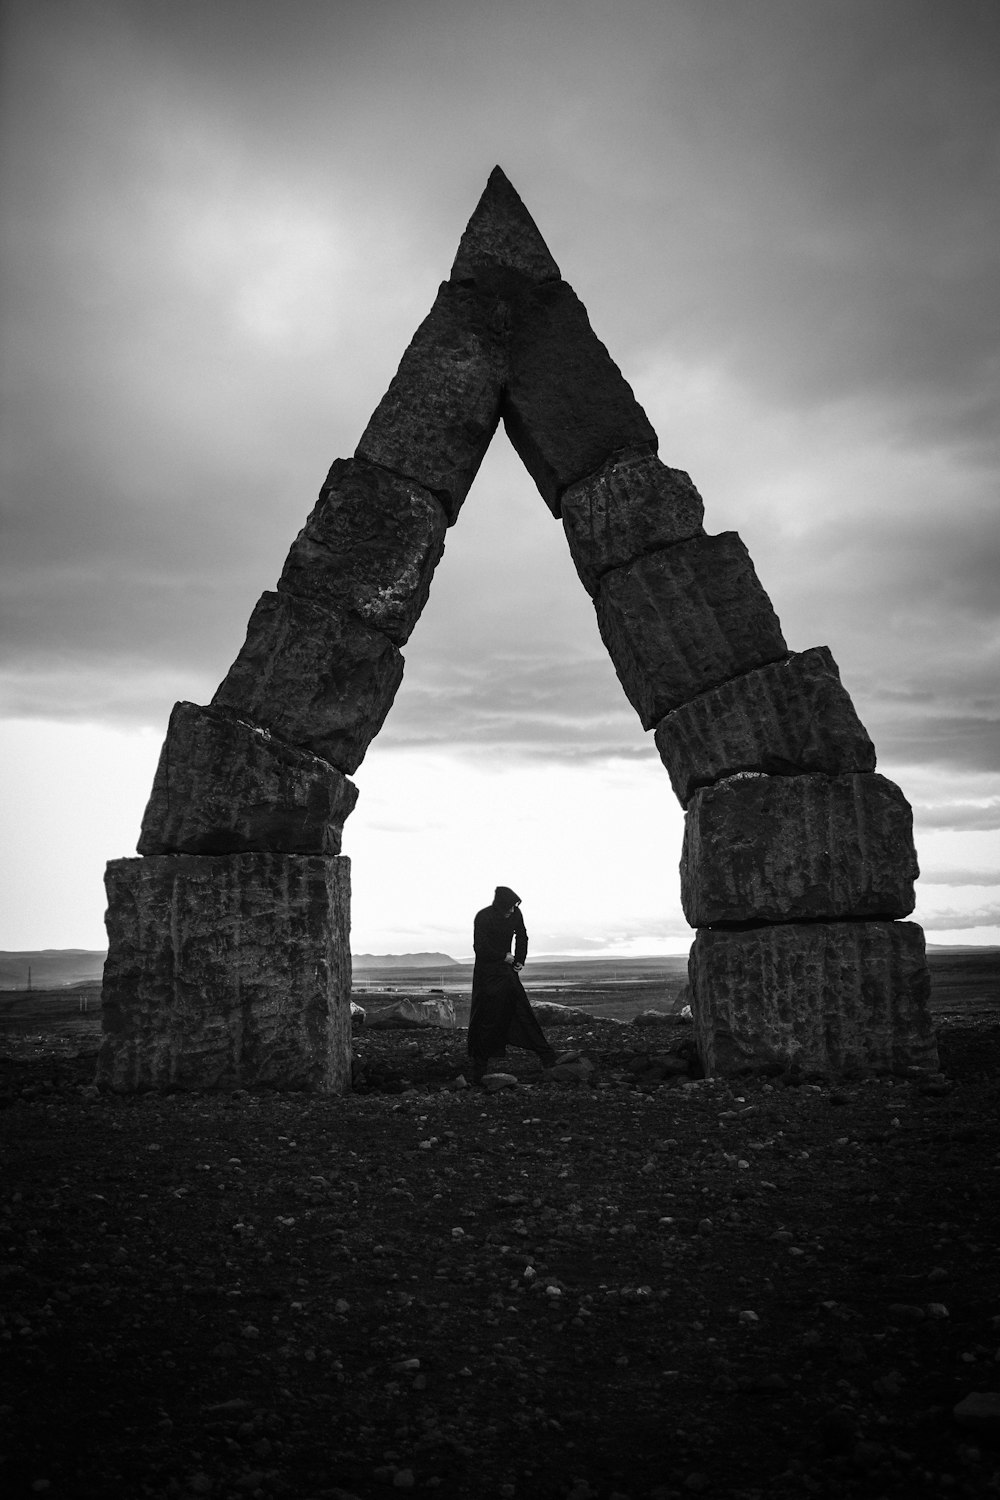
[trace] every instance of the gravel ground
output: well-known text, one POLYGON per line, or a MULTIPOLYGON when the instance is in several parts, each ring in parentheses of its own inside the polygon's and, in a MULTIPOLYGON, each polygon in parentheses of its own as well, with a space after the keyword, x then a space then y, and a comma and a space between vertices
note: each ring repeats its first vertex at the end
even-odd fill
POLYGON ((103 1096, 92 1087, 93 1055, 74 1055, 78 1042, 8 1042, 0 1073, 5 1165, 0 1243, 4 1388, 0 1400, 0 1479, 9 1495, 91 1500, 210 1496, 233 1500, 362 1500, 408 1490, 447 1497, 684 1500, 694 1493, 737 1500, 1000 1495, 1000 1437, 960 1423, 953 1409, 972 1392, 1000 1392, 1000 1026, 995 1015, 942 1023, 942 1079, 824 1084, 789 1076, 724 1085, 669 1071, 691 1048, 683 1022, 650 1030, 599 1019, 552 1035, 557 1047, 585 1051, 599 1066, 591 1084, 543 1082, 532 1058, 510 1054, 516 1086, 492 1094, 450 1086, 465 1066, 463 1032, 360 1033, 361 1086, 346 1099, 272 1094, 103 1096))

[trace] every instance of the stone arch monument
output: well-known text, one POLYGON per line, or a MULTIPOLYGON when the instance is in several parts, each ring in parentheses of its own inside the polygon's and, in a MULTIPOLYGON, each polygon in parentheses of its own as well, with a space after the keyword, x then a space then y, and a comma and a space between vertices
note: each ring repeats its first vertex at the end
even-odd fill
POLYGON ((683 911, 696 933, 689 964, 699 1052, 708 1075, 777 1062, 830 1073, 936 1065, 922 929, 910 921, 917 872, 909 807, 898 787, 875 772, 875 754, 827 647, 792 652, 738 534, 705 534, 702 500, 687 475, 660 462, 656 435, 506 176, 496 168, 464 233, 452 268, 350 459, 335 461, 276 584, 254 607, 244 645, 209 706, 174 706, 135 857, 111 862, 106 871, 108 945, 98 1079, 113 1088, 273 1086, 339 1092, 350 1087, 350 876, 340 837, 358 794, 350 779, 382 724, 403 676, 402 648, 420 614, 445 543, 500 420, 564 535, 622 686, 655 744, 686 815, 681 867, 683 911))

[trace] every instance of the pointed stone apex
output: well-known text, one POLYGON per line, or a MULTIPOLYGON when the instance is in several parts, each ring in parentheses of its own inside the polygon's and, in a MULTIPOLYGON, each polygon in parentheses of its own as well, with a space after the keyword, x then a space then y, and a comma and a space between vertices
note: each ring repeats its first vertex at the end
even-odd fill
POLYGON ((537 283, 560 280, 561 273, 525 206, 501 168, 497 165, 491 174, 486 187, 462 237, 451 275, 451 281, 474 280, 485 267, 513 271, 537 283))

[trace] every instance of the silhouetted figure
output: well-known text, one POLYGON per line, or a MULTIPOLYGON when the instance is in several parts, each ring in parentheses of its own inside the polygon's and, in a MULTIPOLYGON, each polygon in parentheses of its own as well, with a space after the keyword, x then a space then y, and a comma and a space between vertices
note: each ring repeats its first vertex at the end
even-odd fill
POLYGON ((520 898, 507 886, 497 886, 492 904, 478 912, 474 920, 474 948, 475 958, 468 1040, 473 1084, 482 1081, 490 1057, 503 1056, 508 1044, 535 1052, 544 1067, 552 1067, 556 1056, 532 1010, 518 973, 527 956, 528 937, 520 910, 520 898))

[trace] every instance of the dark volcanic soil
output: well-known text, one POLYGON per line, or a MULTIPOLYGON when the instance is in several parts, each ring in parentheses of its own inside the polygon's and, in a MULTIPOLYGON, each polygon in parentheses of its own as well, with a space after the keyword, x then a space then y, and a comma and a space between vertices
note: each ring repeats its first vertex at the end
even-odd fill
POLYGON ((0 1244, 4 1366, 0 1479, 9 1495, 95 1500, 209 1496, 244 1500, 390 1496, 399 1490, 450 1497, 758 1497, 979 1497, 1000 1493, 999 1439, 959 1425, 953 1408, 971 1392, 1000 1390, 1000 1027, 996 1012, 942 1024, 942 1062, 950 1083, 870 1081, 832 1087, 785 1078, 728 1085, 683 1078, 660 1084, 628 1065, 685 1041, 680 1022, 654 1032, 601 1019, 552 1038, 563 1049, 584 1048, 600 1062, 597 1086, 537 1082, 532 1059, 510 1054, 518 1087, 491 1095, 442 1087, 464 1068, 464 1033, 367 1033, 359 1041, 369 1087, 343 1099, 271 1095, 102 1097, 90 1086, 94 1060, 29 1046, 0 1064, 6 1163, 0 1244))

